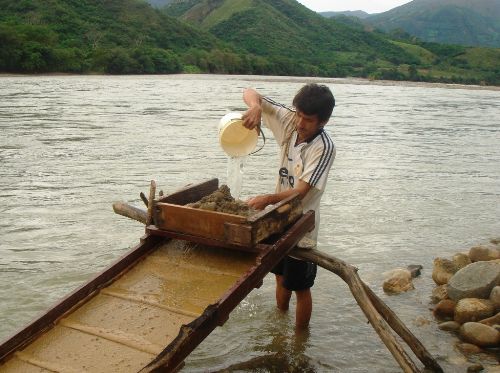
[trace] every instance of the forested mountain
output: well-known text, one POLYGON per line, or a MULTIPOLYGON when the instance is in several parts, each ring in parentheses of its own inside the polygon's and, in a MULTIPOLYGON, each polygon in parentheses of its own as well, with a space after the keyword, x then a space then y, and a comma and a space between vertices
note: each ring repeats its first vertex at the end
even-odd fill
POLYGON ((173 0, 171 4, 165 8, 166 12, 210 32, 225 41, 272 62, 281 74, 335 76, 359 76, 377 79, 397 79, 478 83, 500 84, 500 67, 497 62, 500 58, 500 49, 469 48, 422 42, 403 32, 390 35, 377 32, 367 32, 366 27, 353 21, 351 17, 342 16, 344 20, 328 19, 312 11, 293 0, 173 0))
POLYGON ((253 54, 267 58, 279 65, 281 71, 287 74, 336 76, 355 75, 374 60, 378 59, 387 65, 408 64, 418 63, 418 59, 404 49, 380 35, 349 27, 343 24, 323 17, 305 7, 296 1, 288 0, 177 0, 165 9, 170 14, 198 26, 225 41, 233 44, 253 54))
POLYGON ((364 19, 370 16, 370 14, 361 10, 358 10, 354 11, 335 11, 323 12, 319 12, 319 14, 327 18, 337 17, 339 16, 358 17, 356 18, 364 19))
POLYGON ((43 73, 47 72, 98 73, 156 73, 195 72, 340 77, 350 76, 383 79, 452 82, 500 85, 500 49, 466 47, 422 42, 403 32, 389 34, 378 31, 368 31, 363 24, 354 22, 352 17, 343 16, 342 22, 321 16, 293 0, 174 0, 163 10, 156 9, 143 0, 0 0, 0 72, 43 73))
POLYGON ((0 0, 0 71, 23 72, 84 72, 135 73, 164 73, 181 72, 190 63, 189 58, 193 52, 204 56, 204 64, 201 68, 218 72, 218 68, 214 66, 221 59, 233 56, 232 48, 225 45, 215 37, 154 9, 147 3, 135 0, 0 0))
POLYGON ((171 3, 174 0, 146 0, 146 2, 147 2, 153 6, 153 7, 160 8, 164 7, 171 3))
POLYGON ((366 20, 369 24, 387 31, 398 29, 403 29, 410 34, 427 41, 451 44, 500 47, 500 0, 415 0, 386 12, 370 16, 366 20))

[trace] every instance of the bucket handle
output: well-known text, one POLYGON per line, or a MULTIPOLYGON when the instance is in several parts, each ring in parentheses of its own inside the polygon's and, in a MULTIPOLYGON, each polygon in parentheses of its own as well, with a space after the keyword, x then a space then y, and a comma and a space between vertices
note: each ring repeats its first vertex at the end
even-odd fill
POLYGON ((249 155, 252 155, 258 152, 264 148, 266 142, 266 138, 263 131, 262 130, 260 125, 258 128, 258 131, 261 136, 262 134, 263 141, 262 145, 256 150, 250 153, 249 155))

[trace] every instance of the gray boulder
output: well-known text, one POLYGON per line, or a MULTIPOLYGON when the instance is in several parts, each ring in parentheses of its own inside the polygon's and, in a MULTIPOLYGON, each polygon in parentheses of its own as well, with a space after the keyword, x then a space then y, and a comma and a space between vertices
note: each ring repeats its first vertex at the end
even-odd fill
POLYGON ((482 352, 482 349, 479 347, 473 344, 469 343, 457 343, 456 346, 460 352, 461 351, 464 355, 470 355, 477 354, 482 352))
POLYGON ((459 330, 461 326, 460 324, 454 321, 444 321, 446 322, 439 323, 438 326, 439 329, 445 331, 452 331, 454 332, 459 330))
POLYGON ((447 285, 445 283, 444 285, 440 285, 434 288, 431 295, 431 300, 434 304, 439 302, 445 299, 448 299, 447 289, 447 285))
POLYGON ((432 277, 435 283, 439 285, 447 284, 450 279, 457 271, 455 264, 451 261, 447 259, 443 258, 435 258, 433 264, 433 268, 432 277))
POLYGON ((500 310, 500 286, 495 286, 492 290, 490 294, 490 300, 493 304, 495 308, 497 311, 500 310))
POLYGON ((469 250, 469 256, 472 262, 483 261, 488 261, 498 259, 500 259, 500 250, 497 248, 489 245, 487 246, 480 245, 473 247, 469 250))
POLYGON ((475 262, 461 269, 452 276, 448 282, 448 294, 449 298, 457 301, 464 298, 478 298, 489 299, 492 288, 500 284, 500 264, 493 262, 475 262))
POLYGON ((383 285, 383 289, 386 293, 391 294, 398 294, 415 288, 414 287, 412 281, 412 277, 410 271, 405 269, 396 269, 390 272, 390 277, 384 281, 383 285))
POLYGON ((460 329, 460 335, 465 341, 481 347, 494 347, 498 346, 500 339, 500 333, 493 328, 483 324, 474 322, 469 322, 462 325, 460 329))
POLYGON ((412 279, 413 278, 415 278, 421 275, 421 271, 423 268, 423 266, 421 265, 408 265, 407 268, 408 271, 410 271, 412 279))
POLYGON ((458 253, 453 256, 452 261, 454 264, 457 270, 457 271, 463 268, 472 263, 472 262, 468 255, 464 253, 458 253))
POLYGON ((455 321, 461 324, 468 322, 475 321, 479 321, 490 317, 494 315, 494 308, 492 304, 489 300, 472 298, 465 298, 458 301, 454 310, 454 321, 455 321))
POLYGON ((500 312, 497 313, 497 314, 488 318, 484 319, 480 321, 479 322, 486 325, 494 327, 496 325, 500 325, 500 312))

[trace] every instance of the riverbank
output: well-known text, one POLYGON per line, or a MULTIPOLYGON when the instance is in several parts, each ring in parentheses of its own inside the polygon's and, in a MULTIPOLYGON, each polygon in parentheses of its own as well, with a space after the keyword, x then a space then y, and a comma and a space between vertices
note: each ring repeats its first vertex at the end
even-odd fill
POLYGON ((94 77, 115 77, 120 76, 127 77, 131 76, 142 77, 181 77, 187 79, 196 79, 201 77, 204 79, 212 77, 218 80, 222 75, 228 79, 243 80, 247 79, 253 81, 278 82, 319 82, 337 84, 372 85, 386 86, 417 87, 454 89, 482 90, 500 91, 500 86, 445 83, 422 82, 391 80, 378 80, 354 77, 341 78, 319 77, 305 77, 254 75, 234 75, 212 74, 164 74, 132 75, 121 75, 93 73, 85 74, 59 73, 27 74, 0 73, 0 78, 17 77, 70 77, 74 76, 79 77, 85 76, 94 77))

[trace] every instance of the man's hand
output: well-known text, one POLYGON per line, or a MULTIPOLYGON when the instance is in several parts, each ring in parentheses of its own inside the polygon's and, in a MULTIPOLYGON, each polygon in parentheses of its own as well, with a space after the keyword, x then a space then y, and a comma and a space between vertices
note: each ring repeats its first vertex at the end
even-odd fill
POLYGON ((249 108, 242 116, 243 122, 244 127, 251 130, 255 128, 259 128, 261 123, 262 111, 261 106, 259 105, 254 105, 249 108))
POLYGON ((242 116, 243 120, 243 124, 246 128, 251 130, 260 127, 262 115, 262 106, 261 108, 262 96, 258 92, 250 88, 246 88, 243 93, 243 99, 247 106, 248 106, 248 110, 242 116))
POLYGON ((247 203, 250 207, 256 210, 262 210, 267 206, 271 204, 270 200, 269 195, 259 195, 248 200, 247 203))
POLYGON ((289 197, 294 194, 298 194, 301 200, 304 198, 311 188, 310 184, 299 179, 297 180, 295 188, 290 189, 277 193, 273 194, 269 194, 259 195, 250 199, 246 202, 249 206, 257 210, 263 210, 266 206, 277 203, 289 197))

